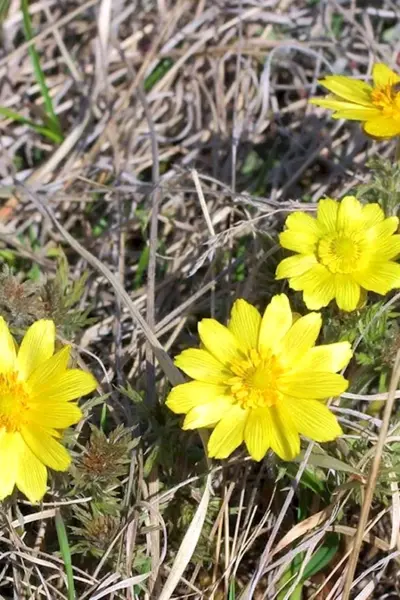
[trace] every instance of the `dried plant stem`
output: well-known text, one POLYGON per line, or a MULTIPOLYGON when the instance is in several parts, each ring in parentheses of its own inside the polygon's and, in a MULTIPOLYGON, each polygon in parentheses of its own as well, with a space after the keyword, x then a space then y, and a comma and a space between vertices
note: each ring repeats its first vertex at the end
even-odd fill
POLYGON ((389 388, 388 400, 385 406, 382 425, 376 446, 374 458, 365 492, 365 495, 353 548, 349 561, 346 573, 344 586, 342 600, 349 600, 351 588, 366 527, 378 475, 381 458, 388 431, 397 388, 400 377, 400 349, 397 353, 389 388))

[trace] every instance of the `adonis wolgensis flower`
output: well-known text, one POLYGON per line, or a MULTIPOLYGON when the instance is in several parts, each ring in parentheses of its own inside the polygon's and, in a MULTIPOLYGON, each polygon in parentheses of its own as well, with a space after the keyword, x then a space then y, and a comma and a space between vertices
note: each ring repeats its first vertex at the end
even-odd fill
POLYGON ((341 394, 347 387, 347 381, 336 372, 346 366, 352 355, 349 342, 315 346, 321 327, 321 316, 317 313, 311 313, 297 319, 293 316, 287 295, 273 296, 262 317, 255 307, 240 299, 234 303, 228 327, 213 319, 203 319, 198 326, 202 347, 184 350, 176 359, 176 363, 193 381, 175 386, 168 396, 167 405, 173 412, 186 414, 183 429, 213 428, 208 444, 209 457, 226 458, 244 441, 251 456, 256 460, 261 460, 269 448, 285 460, 292 460, 300 451, 299 434, 320 442, 331 441, 342 433, 336 418, 322 400, 341 394))
POLYGON ((319 200, 316 218, 303 212, 295 212, 286 219, 286 229, 279 237, 281 245, 297 254, 282 261, 278 266, 276 274, 277 279, 288 278, 290 287, 295 290, 302 291, 305 304, 310 309, 317 309, 326 306, 335 298, 339 308, 345 311, 354 311, 365 299, 367 290, 383 295, 392 289, 400 287, 400 265, 393 261, 400 254, 400 235, 396 234, 398 226, 398 217, 385 218, 383 211, 378 204, 368 204, 363 206, 355 197, 347 196, 340 202, 330 199, 319 200))
POLYGON ((332 93, 324 98, 315 97, 309 101, 313 104, 334 110, 333 117, 339 119, 344 119, 360 121, 364 123, 363 128, 368 135, 379 138, 388 138, 400 135, 400 76, 384 64, 378 63, 373 66, 372 74, 373 84, 371 85, 363 81, 340 75, 332 75, 324 77, 319 83, 332 93))
POLYGON ((0 500, 11 494, 16 485, 32 503, 38 501, 45 495, 47 479, 47 467, 62 472, 70 465, 70 457, 67 451, 59 442, 62 430, 78 422, 82 415, 81 410, 73 400, 94 390, 97 383, 92 375, 79 369, 67 369, 71 348, 67 346, 55 353, 55 326, 51 320, 39 320, 28 329, 18 349, 3 318, 0 319, 0 500))

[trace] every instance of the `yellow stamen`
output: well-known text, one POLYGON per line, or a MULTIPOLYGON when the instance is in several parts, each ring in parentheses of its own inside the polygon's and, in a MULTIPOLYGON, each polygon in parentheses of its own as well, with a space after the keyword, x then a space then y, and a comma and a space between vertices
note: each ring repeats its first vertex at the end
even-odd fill
POLYGON ((14 371, 6 373, 0 374, 0 429, 5 428, 7 432, 14 432, 19 430, 20 426, 26 422, 26 414, 29 409, 29 395, 23 382, 18 381, 18 373, 14 371))
POLYGON ((400 118, 400 90, 397 83, 389 83, 386 85, 373 89, 371 93, 371 99, 373 104, 378 108, 387 116, 396 117, 396 116, 400 118))
POLYGON ((321 263, 329 269, 333 273, 351 273, 360 268, 360 261, 363 255, 363 243, 358 237, 339 233, 330 235, 320 240, 317 253, 321 263))
POLYGON ((231 393, 242 407, 246 409, 250 408, 267 407, 273 406, 279 400, 279 392, 277 386, 277 381, 283 370, 277 358, 270 353, 260 353, 256 350, 252 348, 247 359, 237 361, 230 366, 231 370, 235 375, 227 382, 231 389, 231 393))

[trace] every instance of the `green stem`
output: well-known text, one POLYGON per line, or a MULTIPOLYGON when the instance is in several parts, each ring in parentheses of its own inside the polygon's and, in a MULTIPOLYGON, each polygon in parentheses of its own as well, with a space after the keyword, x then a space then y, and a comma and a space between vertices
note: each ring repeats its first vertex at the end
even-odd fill
POLYGON ((56 509, 55 522, 59 546, 62 558, 64 563, 67 580, 67 590, 68 600, 76 600, 75 588, 74 583, 74 579, 71 556, 71 552, 69 544, 68 537, 65 525, 59 509, 56 509))

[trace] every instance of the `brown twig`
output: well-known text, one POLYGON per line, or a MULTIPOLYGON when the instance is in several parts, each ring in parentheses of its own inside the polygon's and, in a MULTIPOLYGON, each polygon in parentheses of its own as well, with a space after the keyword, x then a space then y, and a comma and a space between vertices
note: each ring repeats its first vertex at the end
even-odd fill
POLYGON ((342 600, 349 600, 351 588, 358 561, 359 555, 368 519, 379 470, 382 455, 390 423, 391 416, 395 400, 397 387, 400 377, 400 349, 397 353, 391 377, 387 402, 386 401, 381 427, 367 484, 365 491, 364 500, 360 516, 352 553, 347 567, 343 591, 342 600))

